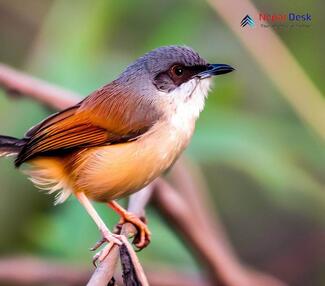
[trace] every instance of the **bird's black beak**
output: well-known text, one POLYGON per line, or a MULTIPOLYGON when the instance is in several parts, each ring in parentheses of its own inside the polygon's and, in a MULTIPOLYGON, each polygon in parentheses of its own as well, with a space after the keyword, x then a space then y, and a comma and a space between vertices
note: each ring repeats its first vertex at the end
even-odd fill
POLYGON ((229 73, 235 70, 234 68, 226 64, 208 64, 207 67, 207 69, 195 75, 201 79, 207 78, 218 75, 229 73))

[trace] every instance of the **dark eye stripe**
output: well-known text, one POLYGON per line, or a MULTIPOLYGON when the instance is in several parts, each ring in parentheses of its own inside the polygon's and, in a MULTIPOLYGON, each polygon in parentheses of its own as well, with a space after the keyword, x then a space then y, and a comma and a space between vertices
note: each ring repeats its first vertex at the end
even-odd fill
POLYGON ((153 78, 153 83, 157 88, 158 89, 167 92, 169 92, 177 87, 191 79, 192 77, 201 72, 207 70, 207 65, 203 65, 185 66, 181 64, 176 63, 171 66, 167 70, 156 75, 154 79, 153 78), (176 74, 172 72, 173 67, 177 67, 176 66, 182 67, 183 72, 179 75, 176 75, 176 74))
POLYGON ((178 86, 187 81, 194 76, 199 73, 207 69, 207 67, 203 65, 189 66, 176 65, 176 69, 174 64, 167 72, 171 79, 173 80, 174 84, 178 86), (180 68, 182 68, 182 74, 176 74, 175 71, 180 68))

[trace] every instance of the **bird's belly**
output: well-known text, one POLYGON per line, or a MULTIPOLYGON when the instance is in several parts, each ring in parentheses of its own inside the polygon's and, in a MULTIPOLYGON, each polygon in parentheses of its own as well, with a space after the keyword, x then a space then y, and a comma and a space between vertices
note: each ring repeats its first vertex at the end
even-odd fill
POLYGON ((108 146, 93 148, 86 152, 89 153, 83 155, 87 157, 76 171, 77 175, 75 183, 75 189, 82 191, 91 199, 99 201, 107 201, 128 195, 142 188, 149 183, 167 169, 168 169, 187 144, 188 140, 170 132, 170 129, 165 132, 159 132, 159 134, 151 134, 133 142, 108 146))

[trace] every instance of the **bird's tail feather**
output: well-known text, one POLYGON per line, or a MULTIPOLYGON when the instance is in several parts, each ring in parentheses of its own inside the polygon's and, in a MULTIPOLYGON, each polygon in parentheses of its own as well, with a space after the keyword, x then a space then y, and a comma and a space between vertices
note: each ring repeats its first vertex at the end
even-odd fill
POLYGON ((0 136, 0 157, 5 156, 9 156, 18 154, 24 145, 25 141, 21 139, 19 139, 12 137, 1 135, 0 136))

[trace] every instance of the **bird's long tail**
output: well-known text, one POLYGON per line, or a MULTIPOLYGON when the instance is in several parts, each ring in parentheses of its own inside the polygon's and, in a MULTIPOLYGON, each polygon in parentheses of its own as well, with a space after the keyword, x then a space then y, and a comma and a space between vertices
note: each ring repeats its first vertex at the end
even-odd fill
POLYGON ((0 135, 0 157, 5 156, 9 156, 18 154, 22 148, 24 146, 25 142, 24 140, 2 135, 0 135))
MULTIPOLYGON (((58 192, 56 197, 55 204, 61 203, 65 201, 71 194, 72 190, 69 185, 64 169, 60 161, 53 158, 38 158, 38 160, 32 162, 34 163, 22 171, 31 178, 30 179, 39 189, 48 191, 48 193, 58 192)), ((26 143, 27 139, 19 139, 12 137, 0 135, 0 157, 16 155, 19 153, 26 143)))

